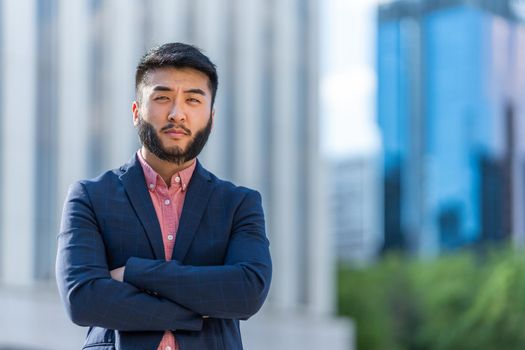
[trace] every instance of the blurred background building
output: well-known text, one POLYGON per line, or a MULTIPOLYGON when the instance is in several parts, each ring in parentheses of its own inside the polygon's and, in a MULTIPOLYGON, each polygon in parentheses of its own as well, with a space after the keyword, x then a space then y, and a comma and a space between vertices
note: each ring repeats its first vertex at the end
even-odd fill
POLYGON ((383 246, 383 233, 380 196, 381 181, 380 176, 379 160, 377 156, 363 154, 359 156, 350 156, 332 161, 330 169, 330 187, 332 191, 330 206, 331 220, 335 237, 335 247, 338 261, 351 264, 355 266, 362 266, 367 265, 375 261, 383 246))
POLYGON ((54 260, 61 207, 69 184, 78 179, 91 177, 125 162, 139 147, 129 108, 134 98, 134 69, 141 55, 151 46, 174 41, 184 41, 201 47, 217 65, 220 79, 214 130, 201 159, 206 167, 220 176, 262 191, 274 265, 274 275, 270 296, 262 315, 246 325, 245 343, 248 349, 312 349, 323 346, 332 349, 351 349, 351 326, 333 318, 335 276, 333 246, 327 223, 324 167, 319 152, 318 75, 318 0, 286 0, 282 1, 244 0, 199 1, 181 0, 110 0, 2 0, 0 10, 0 131, 1 135, 0 170, 0 248, 1 254, 0 343, 19 343, 44 349, 79 348, 85 331, 70 326, 56 295, 54 284, 54 260), (31 337, 24 331, 25 327, 31 327, 31 337), (68 334, 60 339, 52 334, 68 334))
POLYGON ((485 241, 512 241, 522 245, 524 239, 525 163, 525 98, 525 2, 520 0, 401 0, 380 5, 378 15, 377 58, 378 89, 377 112, 384 147, 384 217, 385 249, 400 248, 427 255, 485 241))

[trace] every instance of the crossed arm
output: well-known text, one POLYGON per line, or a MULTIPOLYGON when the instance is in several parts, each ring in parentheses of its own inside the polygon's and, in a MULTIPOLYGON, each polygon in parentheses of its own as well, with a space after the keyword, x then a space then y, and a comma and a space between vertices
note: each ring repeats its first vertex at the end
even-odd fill
POLYGON ((60 292, 72 320, 78 324, 121 330, 165 330, 169 329, 200 330, 202 326, 202 315, 220 318, 248 318, 260 308, 268 292, 271 275, 271 265, 267 240, 264 233, 264 222, 259 195, 255 192, 248 192, 236 212, 224 264, 219 266, 186 266, 177 261, 152 260, 133 257, 127 261, 125 268, 109 271, 106 260, 104 247, 88 196, 83 185, 77 184, 70 189, 64 212, 61 233, 58 240, 57 277, 60 292), (144 291, 154 292, 155 297, 144 291))
POLYGON ((83 185, 77 182, 70 187, 62 218, 61 231, 58 237, 58 245, 56 267, 56 275, 59 292, 68 313, 73 322, 82 326, 96 326, 125 331, 158 331, 182 329, 199 331, 202 327, 202 317, 197 313, 169 300, 150 295, 127 283, 121 283, 111 278, 107 263, 105 248, 89 199, 83 185))
POLYGON ((202 315, 217 318, 235 318, 246 319, 257 312, 262 305, 268 292, 271 276, 271 262, 268 247, 268 241, 265 236, 264 223, 260 197, 256 191, 247 192, 239 205, 233 218, 233 224, 223 265, 215 266, 196 266, 184 265, 175 260, 168 261, 143 259, 132 257, 126 263, 123 280, 137 287, 152 291, 202 315))

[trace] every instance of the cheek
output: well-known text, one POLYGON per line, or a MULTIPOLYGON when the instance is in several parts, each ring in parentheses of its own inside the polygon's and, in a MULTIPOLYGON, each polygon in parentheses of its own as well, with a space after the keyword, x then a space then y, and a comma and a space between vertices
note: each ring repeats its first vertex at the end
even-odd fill
POLYGON ((157 124, 161 123, 165 121, 166 117, 165 118, 166 113, 162 108, 156 107, 151 107, 144 111, 143 118, 153 124, 157 124))

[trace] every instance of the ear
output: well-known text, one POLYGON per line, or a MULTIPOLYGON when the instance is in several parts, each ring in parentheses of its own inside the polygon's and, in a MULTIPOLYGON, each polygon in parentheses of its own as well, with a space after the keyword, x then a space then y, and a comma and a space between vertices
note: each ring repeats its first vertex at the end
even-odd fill
POLYGON ((214 122, 215 108, 214 110, 213 108, 211 114, 210 118, 212 119, 212 128, 213 130, 214 122))
POLYGON ((133 122, 134 126, 137 126, 140 118, 139 108, 140 110, 139 102, 135 100, 134 102, 133 100, 132 106, 133 122))

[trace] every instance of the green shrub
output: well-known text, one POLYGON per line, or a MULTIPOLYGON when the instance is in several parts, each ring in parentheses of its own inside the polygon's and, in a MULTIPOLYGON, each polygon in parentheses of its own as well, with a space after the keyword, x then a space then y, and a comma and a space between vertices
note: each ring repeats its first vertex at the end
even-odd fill
POLYGON ((397 256, 388 256, 376 264, 364 269, 355 269, 342 264, 339 270, 339 314, 353 318, 357 329, 357 345, 359 350, 434 350, 482 350, 503 349, 508 350, 525 348, 525 258, 522 252, 509 249, 502 249, 482 256, 478 253, 466 252, 443 256, 434 260, 418 261, 397 256))

